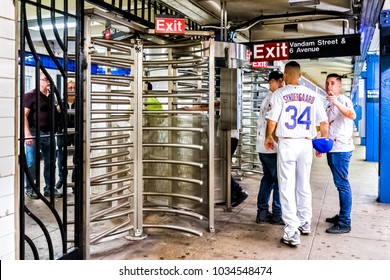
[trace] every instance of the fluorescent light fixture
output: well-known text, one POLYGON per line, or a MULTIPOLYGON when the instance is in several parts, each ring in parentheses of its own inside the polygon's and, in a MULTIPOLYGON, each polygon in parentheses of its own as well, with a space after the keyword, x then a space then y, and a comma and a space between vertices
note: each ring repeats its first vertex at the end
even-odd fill
MULTIPOLYGON (((51 30, 53 29, 53 25, 51 24, 43 24, 42 27, 45 30, 51 30)), ((76 22, 68 22, 67 26, 69 27, 67 28, 72 28, 76 27, 76 22)), ((39 27, 40 26, 37 25, 29 27, 29 29, 36 31, 39 31, 39 27)), ((57 29, 63 29, 64 27, 64 23, 57 23, 56 26, 57 29)))
POLYGON ((297 6, 305 6, 314 5, 318 5, 320 4, 320 0, 290 0, 288 1, 290 6, 292 7, 297 6))

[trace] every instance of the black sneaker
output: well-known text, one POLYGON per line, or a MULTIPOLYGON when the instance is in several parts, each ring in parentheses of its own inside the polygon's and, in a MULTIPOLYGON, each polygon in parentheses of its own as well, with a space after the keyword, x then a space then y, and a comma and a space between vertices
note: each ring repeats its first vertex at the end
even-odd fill
POLYGON ((270 214, 269 211, 265 210, 257 210, 256 223, 261 224, 266 223, 268 218, 270 214))
POLYGON ((337 224, 339 221, 339 216, 338 214, 333 217, 331 218, 326 218, 325 221, 329 223, 337 224))
POLYGON ((247 199, 249 195, 245 190, 241 190, 237 195, 236 193, 235 199, 232 201, 231 206, 234 207, 238 206, 240 204, 246 199, 247 199))
POLYGON ((61 189, 63 185, 63 181, 59 180, 56 184, 55 188, 57 189, 61 189))
POLYGON ((26 191, 25 193, 30 199, 34 199, 34 200, 39 198, 37 194, 33 191, 26 191))
MULTIPOLYGON (((62 193, 58 192, 58 191, 55 187, 54 192, 54 197, 56 198, 60 198, 62 197, 62 193)), ((49 197, 50 197, 50 192, 45 191, 44 194, 44 196, 49 197)))
POLYGON ((282 215, 272 215, 270 219, 270 223, 272 224, 281 225, 285 225, 285 224, 281 216, 282 215))
POLYGON ((351 226, 342 226, 338 223, 333 226, 333 227, 326 229, 326 232, 332 234, 338 234, 347 233, 351 231, 351 226))

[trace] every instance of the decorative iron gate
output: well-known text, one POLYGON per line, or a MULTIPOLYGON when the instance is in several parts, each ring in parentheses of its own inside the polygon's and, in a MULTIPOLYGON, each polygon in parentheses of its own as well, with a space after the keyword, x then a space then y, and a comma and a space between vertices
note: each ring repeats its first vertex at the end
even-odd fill
POLYGON ((71 0, 57 1, 38 1, 19 0, 20 30, 19 72, 20 80, 20 139, 19 143, 20 187, 20 259, 83 259, 85 254, 83 236, 82 188, 83 168, 83 120, 83 95, 81 63, 83 51, 83 35, 82 26, 84 5, 82 1, 71 0), (67 85, 72 80, 75 85, 75 108, 69 110, 67 105, 68 91, 67 85), (64 179, 61 188, 57 190, 58 180, 60 174, 64 179), (63 157, 63 163, 56 169, 58 155, 63 157), (74 119, 74 128, 69 128, 71 115, 74 119), (59 145, 61 143, 73 142, 73 146, 59 145), (75 173, 72 181, 70 173, 75 173), (50 88, 48 93, 46 87, 50 88))

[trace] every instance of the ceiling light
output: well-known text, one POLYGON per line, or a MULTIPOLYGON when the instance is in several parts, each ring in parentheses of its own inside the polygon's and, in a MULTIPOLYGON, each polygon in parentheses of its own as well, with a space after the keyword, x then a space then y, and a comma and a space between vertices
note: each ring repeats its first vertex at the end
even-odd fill
MULTIPOLYGON (((53 25, 51 24, 43 24, 42 27, 45 30, 51 30, 53 29, 53 25)), ((72 28, 76 27, 76 22, 68 22, 67 26, 69 27, 67 28, 72 28)), ((33 26, 29 26, 29 29, 36 31, 40 30, 39 29, 39 26, 37 25, 33 26)), ((57 23, 56 26, 57 29, 63 29, 64 27, 64 23, 57 23)))
POLYGON ((292 7, 297 6, 303 6, 314 5, 318 5, 320 4, 320 0, 290 0, 288 1, 290 6, 292 7))

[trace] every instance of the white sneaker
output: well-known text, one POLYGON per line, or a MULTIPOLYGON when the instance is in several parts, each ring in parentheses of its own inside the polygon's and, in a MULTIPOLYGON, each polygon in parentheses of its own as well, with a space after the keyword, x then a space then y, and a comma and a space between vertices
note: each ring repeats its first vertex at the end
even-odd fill
POLYGON ((282 241, 289 246, 296 247, 294 246, 300 245, 300 235, 299 231, 296 231, 293 235, 289 237, 287 233, 285 232, 282 241))
POLYGON ((310 234, 311 232, 310 225, 307 221, 306 223, 302 225, 298 228, 301 233, 301 234, 306 235, 310 234))

